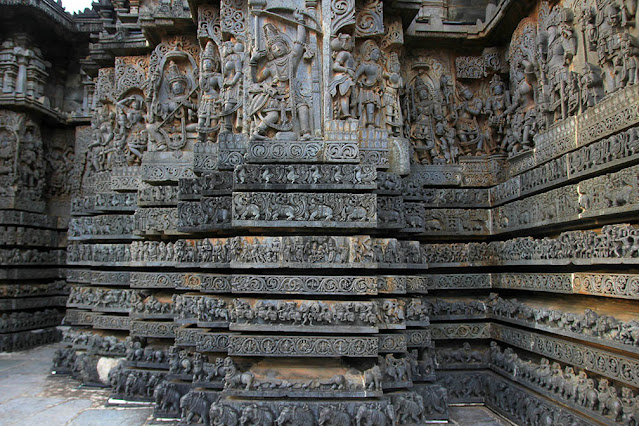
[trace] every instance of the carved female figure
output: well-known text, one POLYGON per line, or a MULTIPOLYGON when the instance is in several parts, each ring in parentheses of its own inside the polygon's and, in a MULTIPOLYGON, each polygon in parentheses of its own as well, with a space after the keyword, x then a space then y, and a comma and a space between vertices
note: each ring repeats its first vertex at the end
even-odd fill
POLYGON ((333 52, 334 59, 332 68, 333 74, 333 79, 330 85, 330 93, 335 102, 334 109, 335 118, 341 119, 348 118, 352 116, 350 107, 352 88, 354 84, 355 61, 351 52, 353 47, 351 35, 342 33, 331 41, 331 48, 333 52))
POLYGON ((298 90, 296 75, 305 50, 306 32, 303 14, 298 10, 293 14, 298 22, 297 29, 297 36, 291 48, 285 35, 281 33, 275 25, 268 23, 264 25, 264 35, 267 45, 267 50, 260 49, 254 54, 249 62, 253 84, 249 90, 253 95, 247 112, 252 116, 256 124, 252 139, 267 139, 267 132, 272 128, 276 133, 283 132, 291 132, 294 127, 293 121, 297 116, 302 139, 310 139, 309 112, 309 106, 302 98, 298 90), (260 63, 266 61, 262 67, 258 69, 260 63))
POLYGON ((403 89, 404 83, 400 73, 401 67, 397 52, 391 52, 388 64, 388 71, 383 73, 383 76, 386 81, 384 96, 384 103, 386 111, 386 126, 392 135, 399 136, 403 125, 403 119, 399 101, 400 91, 403 89))
POLYGON ((216 71, 217 66, 214 49, 215 47, 213 41, 208 41, 202 56, 202 67, 199 80, 201 95, 198 113, 198 126, 199 140, 203 141, 208 138, 213 140, 219 128, 219 121, 221 106, 220 91, 222 84, 222 79, 221 74, 216 71))
POLYGON ((374 40, 369 39, 364 42, 361 49, 362 61, 356 71, 354 78, 357 82, 359 87, 359 116, 362 117, 365 125, 370 128, 374 127, 379 128, 381 123, 381 114, 382 100, 380 94, 382 92, 383 70, 380 63, 381 57, 381 52, 374 40))
POLYGON ((129 151, 127 161, 130 165, 141 161, 142 153, 146 148, 147 142, 145 133, 144 114, 144 103, 140 95, 132 95, 121 100, 117 103, 116 108, 118 114, 116 135, 116 145, 129 151))
POLYGON ((222 91, 221 97, 223 102, 221 115, 224 117, 224 132, 232 132, 239 127, 241 127, 241 121, 240 112, 242 104, 241 90, 242 72, 244 56, 244 43, 228 41, 222 44, 222 72, 223 76, 222 91))
POLYGON ((459 94, 459 101, 456 105, 456 109, 458 117, 456 123, 457 133, 463 154, 468 155, 476 154, 477 155, 482 155, 483 147, 483 136, 480 131, 477 119, 482 110, 483 103, 480 99, 475 97, 472 91, 467 87, 462 87, 459 94))

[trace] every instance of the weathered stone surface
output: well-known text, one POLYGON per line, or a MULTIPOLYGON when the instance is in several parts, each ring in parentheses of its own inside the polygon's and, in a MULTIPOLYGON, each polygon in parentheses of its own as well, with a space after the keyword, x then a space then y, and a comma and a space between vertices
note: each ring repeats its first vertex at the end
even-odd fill
POLYGON ((47 0, 39 3, 0 4, 0 24, 7 29, 0 43, 0 312, 0 343, 10 350, 48 340, 66 299, 68 332, 54 367, 90 385, 110 386, 116 399, 156 404, 156 416, 186 424, 379 424, 418 425, 448 417, 447 402, 484 403, 522 424, 634 423, 639 312, 635 269, 639 261, 638 200, 639 50, 636 1, 620 0, 462 2, 304 1, 132 2, 103 1, 92 10, 72 16, 47 0), (565 383, 574 384, 582 398, 566 396, 565 383), (37 30, 52 36, 46 44, 37 30))

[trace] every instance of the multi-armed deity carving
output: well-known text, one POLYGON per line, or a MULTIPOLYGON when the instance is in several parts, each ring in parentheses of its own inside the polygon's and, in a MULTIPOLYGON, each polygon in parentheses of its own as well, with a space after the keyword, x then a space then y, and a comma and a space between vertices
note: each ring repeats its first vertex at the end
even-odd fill
POLYGON ((159 45, 151 56, 148 81, 150 102, 146 125, 149 136, 149 149, 153 151, 176 151, 185 147, 190 139, 194 139, 198 127, 197 118, 198 105, 197 96, 197 90, 199 86, 197 82, 199 49, 195 43, 187 39, 176 38, 170 43, 163 43, 159 45))

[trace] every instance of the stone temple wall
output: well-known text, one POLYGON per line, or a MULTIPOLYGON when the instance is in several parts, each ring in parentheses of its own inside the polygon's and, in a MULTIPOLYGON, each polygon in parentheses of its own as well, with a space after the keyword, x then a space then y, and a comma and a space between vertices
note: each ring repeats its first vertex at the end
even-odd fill
MULTIPOLYGON (((75 63, 59 91, 37 69, 60 69, 60 50, 25 69, 0 52, 3 81, 34 75, 30 91, 51 97, 22 104, 10 98, 3 141, 17 153, 0 157, 32 165, 61 154, 61 166, 8 168, 11 214, 39 214, 38 233, 59 236, 65 221, 46 222, 68 207, 66 346, 54 359, 54 372, 71 374, 87 385, 112 387, 114 404, 154 403, 157 419, 177 419, 184 423, 284 425, 414 425, 447 419, 447 404, 483 403, 519 424, 636 424, 639 420, 639 275, 638 180, 639 168, 639 31, 636 0, 501 1, 497 2, 342 0, 311 1, 242 0, 104 1, 80 16, 59 14, 65 33, 87 35, 75 63), (64 186, 54 210, 44 184, 64 186), (35 141, 65 140, 64 154, 35 141)), ((46 273, 62 263, 61 238, 25 258, 46 273)), ((2 242, 18 253, 29 253, 28 244, 2 242)), ((47 281, 24 267, 20 278, 47 281)))
POLYGON ((56 326, 61 323, 69 290, 64 278, 66 235, 71 196, 81 189, 75 161, 75 126, 90 122, 91 110, 87 102, 94 83, 81 77, 79 59, 87 53, 88 29, 79 23, 73 23, 60 6, 54 3, 13 5, 0 1, 0 145, 0 352, 20 350, 58 340, 61 336, 56 326), (71 91, 67 86, 77 83, 77 87, 71 91))

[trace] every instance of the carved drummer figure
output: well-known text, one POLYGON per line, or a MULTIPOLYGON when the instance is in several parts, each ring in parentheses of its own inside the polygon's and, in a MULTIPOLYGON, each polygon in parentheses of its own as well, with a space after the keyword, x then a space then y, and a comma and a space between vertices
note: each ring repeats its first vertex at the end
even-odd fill
POLYGON ((381 116, 382 101, 381 96, 383 77, 383 70, 380 61, 382 56, 381 52, 376 43, 372 40, 366 40, 361 47, 362 61, 355 74, 354 78, 359 87, 359 112, 366 126, 379 128, 381 123, 381 116))

